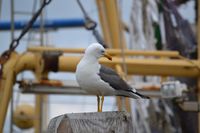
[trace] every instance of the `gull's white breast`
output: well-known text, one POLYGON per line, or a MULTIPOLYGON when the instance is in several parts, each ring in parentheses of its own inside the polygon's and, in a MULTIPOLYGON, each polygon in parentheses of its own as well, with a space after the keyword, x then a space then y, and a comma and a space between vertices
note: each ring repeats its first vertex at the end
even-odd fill
POLYGON ((100 65, 97 61, 97 63, 90 64, 86 61, 81 60, 77 67, 76 72, 76 77, 77 81, 82 89, 86 90, 88 93, 96 95, 115 95, 115 90, 107 83, 102 80, 99 75, 100 65))

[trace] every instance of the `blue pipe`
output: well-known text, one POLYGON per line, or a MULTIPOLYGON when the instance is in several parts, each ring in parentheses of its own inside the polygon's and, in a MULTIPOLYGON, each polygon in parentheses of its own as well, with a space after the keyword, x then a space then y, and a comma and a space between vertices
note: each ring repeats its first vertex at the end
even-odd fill
MULTIPOLYGON (((68 27, 82 27, 86 24, 84 24, 84 19, 59 19, 55 20, 44 20, 44 28, 49 29, 54 29, 68 27)), ((14 22, 15 30, 18 30, 23 29, 28 22, 29 21, 25 21, 19 20, 21 21, 16 21, 14 22)), ((0 31, 5 30, 10 30, 11 28, 11 22, 9 21, 1 21, 0 24, 0 31)), ((40 21, 38 20, 36 21, 35 22, 32 27, 34 29, 36 29, 40 28, 40 21)))

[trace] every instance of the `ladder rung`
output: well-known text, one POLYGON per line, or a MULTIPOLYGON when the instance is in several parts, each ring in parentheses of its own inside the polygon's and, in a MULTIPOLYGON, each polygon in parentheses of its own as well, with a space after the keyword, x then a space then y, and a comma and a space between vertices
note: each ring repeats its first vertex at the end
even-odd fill
POLYGON ((21 15, 33 15, 35 13, 30 12, 20 11, 16 11, 13 13, 21 15))
POLYGON ((35 42, 39 42, 41 40, 38 38, 30 38, 32 39, 26 38, 22 38, 23 41, 28 41, 35 42))

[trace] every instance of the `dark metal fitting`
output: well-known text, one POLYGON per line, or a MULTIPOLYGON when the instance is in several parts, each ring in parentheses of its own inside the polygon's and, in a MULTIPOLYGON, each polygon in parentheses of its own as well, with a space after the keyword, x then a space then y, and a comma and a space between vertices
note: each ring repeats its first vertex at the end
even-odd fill
POLYGON ((85 28, 88 30, 94 30, 96 28, 97 24, 97 23, 89 18, 85 18, 85 28))
POLYGON ((43 52, 44 67, 44 71, 50 71, 57 72, 58 71, 59 57, 60 56, 62 55, 62 52, 58 51, 50 51, 46 52, 43 52))

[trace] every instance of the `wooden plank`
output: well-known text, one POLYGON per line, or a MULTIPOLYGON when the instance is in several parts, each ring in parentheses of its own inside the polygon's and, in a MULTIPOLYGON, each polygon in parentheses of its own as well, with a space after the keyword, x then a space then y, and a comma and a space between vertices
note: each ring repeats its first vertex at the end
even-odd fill
POLYGON ((65 114, 54 118, 50 121, 47 132, 50 133, 133 133, 133 131, 131 117, 128 113, 124 112, 96 112, 92 113, 79 113, 65 114))

